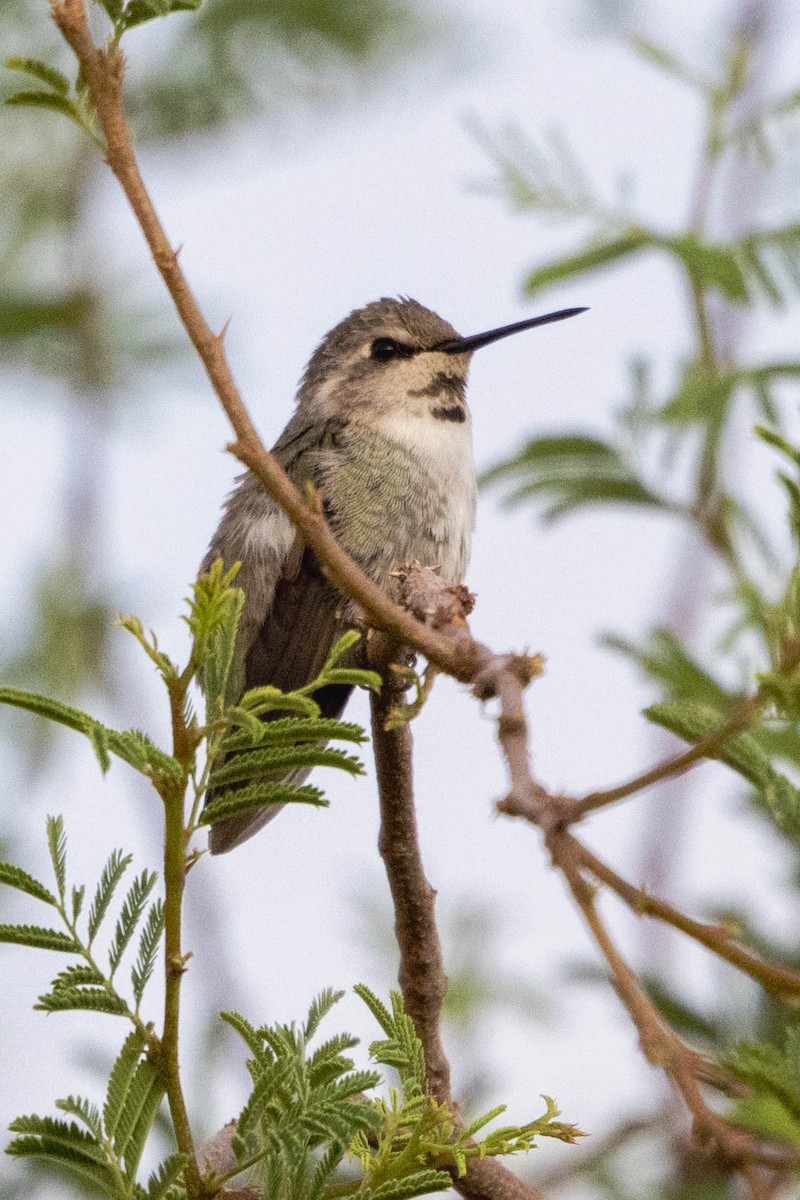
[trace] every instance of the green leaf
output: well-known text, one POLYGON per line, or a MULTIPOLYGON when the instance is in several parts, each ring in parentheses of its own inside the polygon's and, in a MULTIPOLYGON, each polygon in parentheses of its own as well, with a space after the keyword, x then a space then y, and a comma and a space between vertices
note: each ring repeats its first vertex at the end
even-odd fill
POLYGON ((58 892, 63 906, 65 898, 66 882, 66 838, 63 825, 63 818, 59 816, 48 816, 46 824, 48 846, 57 884, 58 892))
POLYGON ((452 1188, 453 1180, 449 1173, 430 1168, 412 1173, 401 1178, 388 1180, 365 1193, 369 1200, 409 1200, 413 1197, 439 1192, 446 1192, 452 1188))
POLYGON ((672 696, 696 702, 714 710, 718 716, 718 723, 722 724, 732 705, 738 697, 727 692, 703 665, 693 658, 672 631, 665 629, 655 629, 650 635, 649 640, 639 644, 615 635, 606 635, 603 639, 604 645, 626 655, 640 667, 647 675, 668 689, 672 696))
POLYGON ((792 222, 786 225, 745 235, 732 245, 733 252, 738 258, 750 292, 755 296, 760 292, 774 306, 782 305, 786 301, 788 293, 800 291, 800 222, 792 222))
MULTIPOLYGON (((707 756, 723 762, 748 780, 756 789, 779 828, 794 839, 800 838, 800 792, 789 779, 774 768, 753 733, 742 733, 731 737, 718 749, 707 756)), ((673 701, 651 706, 643 714, 650 720, 669 729, 689 742, 694 742, 717 731, 722 723, 718 712, 688 701, 673 701)))
POLYGON ((184 11, 196 11, 200 6, 203 0, 129 0, 122 18, 122 27, 127 30, 158 17, 165 16, 173 12, 184 11))
POLYGON ((760 1093, 740 1097, 733 1101, 730 1111, 726 1115, 738 1125, 742 1125, 749 1129, 759 1137, 770 1142, 785 1141, 800 1149, 800 1123, 786 1108, 777 1097, 769 1094, 760 1093))
POLYGON ((71 991, 78 987, 85 985, 101 985, 104 981, 104 977, 96 967, 88 963, 79 963, 71 965, 57 975, 51 985, 52 991, 64 990, 71 991))
POLYGON ((115 26, 123 12, 123 0, 98 0, 115 26))
POLYGON ((319 706, 311 697, 297 693, 284 693, 272 686, 261 686, 247 691, 240 699, 238 707, 245 711, 262 714, 269 712, 284 710, 310 718, 318 718, 320 711, 319 706))
POLYGON ((351 649, 362 639, 361 633, 356 630, 352 629, 347 631, 338 638, 331 649, 320 674, 324 675, 327 670, 332 667, 351 649))
POLYGON ((224 1011, 220 1013, 220 1018, 239 1034, 255 1058, 263 1058, 263 1047, 261 1039, 255 1028, 240 1014, 230 1011, 224 1011))
POLYGON ((107 1137, 114 1139, 133 1084, 137 1067, 146 1048, 146 1038, 141 1030, 135 1029, 126 1038, 114 1064, 110 1075, 103 1112, 103 1122, 107 1137))
POLYGON ((365 985, 360 984, 354 986, 353 990, 367 1006, 381 1028, 389 1035, 393 1029, 393 1023, 391 1014, 387 1008, 374 992, 365 985))
POLYGON ((131 970, 132 987, 137 1009, 141 1003, 145 989, 154 969, 160 942, 164 930, 165 912, 163 901, 159 899, 151 906, 141 933, 137 960, 131 970))
POLYGON ((738 380, 735 373, 711 373, 700 363, 692 363, 683 375, 677 390, 657 411, 657 415, 662 421, 672 424, 708 424, 721 422, 734 395, 738 380))
POLYGON ((70 988, 65 986, 40 996, 34 1008, 40 1011, 53 1012, 80 1011, 99 1012, 121 1016, 128 1015, 128 1008, 123 998, 109 991, 104 987, 90 987, 70 988))
POLYGON ((696 88, 704 91, 708 89, 708 84, 693 72, 690 67, 669 50, 648 38, 638 34, 632 34, 629 39, 630 46, 641 58, 670 75, 696 88))
POLYGON ((134 881, 127 894, 121 910, 109 952, 109 961, 112 977, 116 971, 137 927, 158 877, 156 873, 145 870, 134 881))
POLYGON ((118 1196, 117 1181, 108 1164, 105 1152, 91 1133, 72 1122, 68 1123, 53 1118, 31 1115, 17 1118, 9 1126, 10 1132, 22 1135, 13 1139, 6 1149, 7 1154, 17 1157, 35 1157, 55 1162, 60 1166, 69 1167, 107 1196, 118 1196))
POLYGON ((755 426, 755 434, 767 444, 780 451, 796 467, 800 468, 800 450, 784 437, 776 430, 763 426, 755 426))
POLYGON ((285 783, 271 782, 264 782, 226 791, 217 796, 207 804, 200 818, 200 824, 210 824, 241 813, 252 811, 265 806, 292 803, 304 803, 319 807, 327 807, 329 803, 323 796, 319 789, 309 785, 296 786, 285 783))
POLYGON ((90 739, 104 771, 108 768, 108 752, 113 753, 134 768, 149 777, 162 773, 178 779, 183 779, 183 770, 176 760, 156 747, 146 735, 138 730, 118 731, 108 728, 83 711, 44 696, 11 688, 0 688, 0 703, 24 709, 81 733, 90 739))
MULTIPOLYGON (((188 622, 194 637, 193 658, 201 674, 206 700, 207 722, 211 723, 221 712, 228 697, 229 686, 234 690, 231 678, 234 667, 238 628, 244 601, 244 591, 231 585, 239 567, 238 562, 226 572, 222 561, 219 557, 207 572, 194 585, 188 622)), ((241 672, 235 671, 237 679, 241 672)))
POLYGON ((166 654, 159 650, 156 637, 151 631, 149 640, 140 620, 136 615, 124 614, 118 617, 114 624, 130 633, 134 637, 157 668, 163 679, 170 684, 176 680, 178 675, 177 669, 166 654))
POLYGON ((330 684, 341 684, 368 689, 376 693, 380 693, 382 682, 381 676, 376 672, 366 669, 353 667, 349 668, 334 667, 328 670, 320 679, 319 688, 325 687, 330 684))
POLYGON ((0 861, 0 883, 4 884, 26 893, 52 906, 57 907, 58 901, 46 887, 20 868, 0 861))
MULTIPOLYGON (((332 718, 299 719, 294 716, 267 721, 253 718, 256 723, 252 730, 249 725, 243 730, 232 733, 222 742, 221 751, 225 753, 235 750, 251 748, 254 744, 283 745, 297 745, 302 743, 335 740, 347 741, 360 744, 368 740, 364 728, 354 723, 345 723, 332 718)), ((237 710, 229 710, 227 715, 231 719, 237 710)))
POLYGON ((391 1014, 372 992, 363 985, 358 985, 353 989, 365 1002, 387 1035, 385 1040, 373 1042, 370 1046, 370 1054, 381 1064, 391 1066, 398 1071, 405 1095, 410 1098, 426 1095, 428 1086, 423 1046, 415 1031, 412 1020, 405 1012, 402 995, 394 990, 391 994, 392 1009, 391 1014))
POLYGON ((142 1153, 156 1116, 165 1090, 156 1071, 148 1059, 139 1059, 127 1080, 121 1105, 115 1112, 114 1133, 110 1133, 117 1155, 124 1160, 127 1174, 131 1179, 135 1177, 142 1153))
POLYGON ((107 743, 110 750, 134 769, 149 778, 161 776, 182 780, 184 776, 183 768, 177 760, 156 746, 148 736, 141 731, 133 729, 124 731, 106 730, 107 743))
MULTIPOLYGON (((798 1067, 798 1055, 800 1051, 800 1030, 788 1028, 784 1050, 768 1043, 740 1042, 733 1051, 720 1057, 723 1066, 734 1075, 754 1089, 757 1094, 770 1096, 777 1100, 793 1123, 793 1129, 787 1122, 783 1122, 782 1136, 788 1136, 796 1145, 800 1144, 800 1071, 798 1067)), ((765 1116, 763 1108, 759 1116, 765 1116)), ((756 1114, 751 1111, 751 1119, 756 1114)))
POLYGON ((621 235, 600 240, 573 254, 554 260, 535 269, 527 276, 524 285, 526 293, 530 295, 546 287, 624 260, 653 244, 651 236, 643 230, 633 230, 621 235))
POLYGON ((744 304, 748 299, 748 285, 740 256, 734 247, 702 241, 693 235, 654 237, 653 244, 666 250, 679 259, 691 274, 707 288, 721 292, 729 301, 744 304))
POLYGON ((117 886, 121 880, 132 860, 132 854, 124 855, 120 849, 114 849, 103 869, 92 903, 89 913, 88 924, 89 946, 91 946, 102 922, 107 912, 117 886))
POLYGON ((77 953, 81 949, 71 935, 56 930, 35 926, 2 924, 0 928, 0 942, 4 943, 24 945, 31 947, 70 953, 77 953))
POLYGON ((102 1130, 100 1114, 96 1106, 81 1096, 69 1097, 55 1101, 56 1107, 67 1114, 78 1118, 98 1140, 102 1135, 102 1130))
POLYGON ((50 85, 58 93, 65 96, 69 93, 69 81, 60 71, 36 59, 17 56, 10 56, 5 59, 4 66, 8 69, 27 73, 50 85))
POLYGON ((160 1164, 156 1171, 152 1173, 148 1180, 147 1187, 147 1200, 167 1200, 169 1192, 173 1185, 182 1182, 183 1173, 188 1160, 188 1156, 176 1153, 171 1155, 160 1164))
POLYGON ((330 988, 326 988, 311 1002, 304 1028, 304 1037, 309 1042, 314 1036, 322 1020, 326 1017, 333 1007, 337 1003, 345 996, 344 991, 336 991, 330 988))
POLYGON ((74 102, 61 94, 54 92, 35 90, 22 90, 5 99, 5 103, 10 106, 42 108, 60 113, 81 127, 85 129, 85 124, 74 102))
POLYGON ((111 764, 109 753, 109 740, 108 733, 103 726, 98 723, 93 723, 88 730, 88 735, 102 772, 105 775, 109 769, 111 764))
POLYGON ((635 475, 621 453, 615 446, 600 439, 581 434, 560 434, 533 438, 514 455, 488 469, 480 477, 480 486, 504 484, 508 487, 502 503, 514 508, 525 502, 545 501, 544 519, 552 521, 583 506, 599 503, 623 503, 654 508, 670 509, 670 502, 653 491, 635 475))
POLYGON ((316 766, 334 767, 355 775, 363 774, 364 768, 359 759, 340 750, 315 745, 292 747, 270 747, 237 754, 231 757, 211 775, 209 787, 213 789, 224 788, 234 783, 261 779, 272 774, 281 775, 290 770, 316 766))

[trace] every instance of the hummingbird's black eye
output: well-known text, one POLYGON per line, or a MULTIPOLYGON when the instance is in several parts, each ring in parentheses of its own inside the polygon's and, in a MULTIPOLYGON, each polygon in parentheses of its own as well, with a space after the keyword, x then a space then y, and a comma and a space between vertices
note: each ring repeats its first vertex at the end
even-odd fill
POLYGON ((371 345, 370 354, 373 359, 384 362, 394 358, 410 358, 414 352, 412 347, 387 337, 382 337, 374 340, 371 345))

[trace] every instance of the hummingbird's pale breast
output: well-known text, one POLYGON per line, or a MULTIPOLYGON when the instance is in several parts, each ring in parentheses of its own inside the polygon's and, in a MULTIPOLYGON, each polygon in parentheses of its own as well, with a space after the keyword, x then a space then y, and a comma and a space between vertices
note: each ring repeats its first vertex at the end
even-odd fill
POLYGON ((466 568, 475 518, 476 482, 469 414, 463 409, 463 419, 457 422, 405 411, 386 414, 373 424, 352 420, 337 437, 335 446, 321 453, 318 467, 320 488, 330 509, 332 525, 342 545, 377 583, 383 583, 393 570, 412 561, 439 567, 445 579, 460 582, 466 568))

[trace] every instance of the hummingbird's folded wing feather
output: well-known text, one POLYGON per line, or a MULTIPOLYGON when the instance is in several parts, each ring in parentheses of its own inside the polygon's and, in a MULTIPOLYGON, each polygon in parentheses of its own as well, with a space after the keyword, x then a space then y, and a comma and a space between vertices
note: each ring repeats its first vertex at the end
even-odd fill
MULTIPOLYGON (((205 570, 219 553, 227 566, 238 558, 242 564, 236 582, 246 593, 236 650, 236 669, 232 674, 229 700, 234 703, 243 692, 267 684, 288 692, 304 686, 318 675, 336 639, 347 628, 342 616, 343 597, 325 578, 314 555, 251 474, 243 477, 203 564, 205 570)), ((273 452, 299 487, 313 477, 309 452, 318 451, 335 432, 299 421, 295 415, 276 445, 273 452)), ((209 843, 212 854, 222 853, 244 842, 281 810, 278 805, 216 823, 210 830, 209 843)), ((314 697, 326 717, 339 717, 352 689, 344 685, 331 685, 318 690, 314 697)), ((293 772, 291 782, 300 783, 309 771, 293 772)))

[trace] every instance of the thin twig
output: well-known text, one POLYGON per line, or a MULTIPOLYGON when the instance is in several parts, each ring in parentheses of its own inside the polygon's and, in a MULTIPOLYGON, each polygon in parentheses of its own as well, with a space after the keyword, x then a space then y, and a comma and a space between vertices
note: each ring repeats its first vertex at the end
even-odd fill
POLYGON ((701 738, 689 749, 662 762, 616 787, 590 793, 581 799, 569 802, 567 819, 570 823, 579 820, 589 813, 634 795, 658 783, 681 774, 702 761, 715 757, 729 739, 745 730, 751 725, 760 706, 756 699, 747 699, 737 705, 734 711, 720 727, 701 738))
MULTIPOLYGON (((709 1084, 724 1091, 735 1090, 739 1085, 710 1060, 691 1049, 667 1023, 616 946, 598 912, 595 899, 595 889, 583 874, 585 855, 592 873, 602 866, 558 821, 558 801, 534 785, 526 798, 517 793, 498 804, 500 811, 523 818, 545 830, 545 839, 554 865, 561 871, 598 947, 607 963, 615 989, 637 1028, 642 1050, 649 1062, 665 1071, 682 1097, 693 1119, 697 1135, 716 1144, 730 1164, 747 1176, 752 1167, 783 1171, 796 1171, 800 1166, 800 1154, 794 1149, 759 1141, 752 1133, 731 1123, 712 1109, 702 1095, 700 1084, 709 1084)), ((754 1196, 759 1194, 760 1178, 747 1178, 754 1196)))
POLYGON ((653 896, 643 888, 638 888, 628 882, 577 839, 570 838, 575 853, 581 863, 594 877, 608 886, 637 914, 653 917, 676 928, 756 980, 773 996, 786 998, 800 996, 800 972, 769 961, 736 939, 725 925, 704 923, 689 916, 674 906, 653 896))

